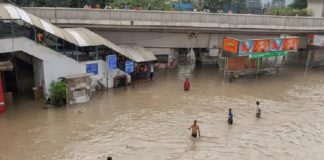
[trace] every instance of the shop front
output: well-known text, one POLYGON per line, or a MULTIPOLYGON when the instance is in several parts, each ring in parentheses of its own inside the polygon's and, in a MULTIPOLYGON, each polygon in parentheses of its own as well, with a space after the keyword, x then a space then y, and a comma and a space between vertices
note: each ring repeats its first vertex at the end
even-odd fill
POLYGON ((266 39, 258 39, 240 40, 232 38, 226 37, 223 42, 223 52, 222 56, 225 58, 224 73, 224 77, 233 76, 249 76, 253 75, 258 76, 262 74, 271 74, 275 73, 281 65, 283 57, 287 56, 289 52, 290 53, 297 52, 299 44, 299 38, 297 37, 276 38, 266 39))

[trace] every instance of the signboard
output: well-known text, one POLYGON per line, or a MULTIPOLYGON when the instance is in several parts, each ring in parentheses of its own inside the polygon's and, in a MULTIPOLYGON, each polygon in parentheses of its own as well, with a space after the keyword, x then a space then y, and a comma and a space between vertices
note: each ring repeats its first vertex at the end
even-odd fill
POLYGON ((115 55, 108 55, 106 59, 107 63, 107 69, 116 69, 117 67, 117 56, 115 55))
MULTIPOLYGON (((238 41, 238 40, 226 37, 223 42, 223 50, 226 52, 223 52, 223 57, 240 57, 247 56, 251 58, 262 58, 285 55, 288 52, 282 52, 284 51, 293 52, 297 52, 299 47, 300 39, 297 37, 280 38, 272 39, 258 39, 252 40, 254 39, 246 40, 238 41), (274 52, 276 53, 271 53, 274 52)), ((320 46, 324 46, 324 35, 322 36, 318 36, 317 39, 315 40, 316 37, 313 35, 314 44, 316 44, 320 46)))
POLYGON ((311 45, 323 47, 321 46, 324 46, 324 35, 314 35, 313 37, 313 41, 311 45))
POLYGON ((288 55, 288 51, 275 51, 273 52, 268 52, 258 53, 252 54, 248 57, 252 59, 264 58, 268 58, 278 56, 284 56, 288 55))
POLYGON ((93 73, 94 75, 98 75, 98 63, 93 63, 91 64, 86 64, 86 73, 93 73))
POLYGON ((247 56, 252 53, 253 41, 254 40, 247 40, 243 41, 240 41, 239 50, 239 56, 247 56))
POLYGON ((227 38, 228 37, 224 38, 223 43, 223 50, 234 54, 237 54, 239 45, 239 41, 235 39, 227 38))
POLYGON ((269 40, 254 40, 253 42, 253 46, 252 51, 253 53, 268 52, 269 50, 269 40))
POLYGON ((228 71, 236 71, 250 69, 255 69, 257 65, 257 61, 254 59, 249 59, 248 55, 243 57, 233 57, 228 59, 228 68, 227 66, 228 71))
POLYGON ((134 71, 134 61, 126 61, 125 64, 125 72, 128 73, 133 73, 134 71))
POLYGON ((282 51, 283 47, 283 39, 271 39, 269 43, 270 43, 270 49, 268 50, 273 51, 282 51))
POLYGON ((2 79, 0 74, 0 113, 5 111, 4 104, 4 98, 2 84, 2 79))
POLYGON ((297 51, 299 46, 299 40, 300 42, 299 38, 285 38, 283 41, 283 50, 286 51, 297 51))

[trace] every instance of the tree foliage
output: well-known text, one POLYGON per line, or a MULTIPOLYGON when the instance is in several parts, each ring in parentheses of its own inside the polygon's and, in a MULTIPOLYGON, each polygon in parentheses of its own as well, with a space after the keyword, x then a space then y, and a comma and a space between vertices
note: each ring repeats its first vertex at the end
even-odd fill
POLYGON ((95 7, 96 4, 99 4, 102 9, 105 5, 109 5, 112 7, 125 8, 123 7, 127 4, 130 8, 133 8, 138 5, 145 9, 151 8, 152 9, 166 9, 169 7, 166 2, 165 0, 14 0, 15 3, 20 6, 31 6, 40 7, 44 6, 49 7, 63 7, 80 8, 84 7, 86 4, 95 7))
POLYGON ((116 6, 120 8, 125 8, 123 7, 127 4, 129 8, 134 8, 138 5, 139 6, 143 9, 162 10, 160 9, 166 10, 170 8, 170 7, 166 2, 165 0, 116 0, 110 4, 114 5, 112 6, 116 6))
POLYGON ((297 16, 295 15, 302 16, 312 16, 312 12, 311 11, 306 9, 307 8, 302 9, 298 9, 289 7, 276 7, 272 8, 264 14, 270 15, 285 16, 297 16))
POLYGON ((53 81, 50 85, 49 92, 50 90, 50 96, 51 104, 53 104, 53 105, 58 107, 64 105, 66 102, 66 96, 67 98, 66 91, 66 86, 65 82, 62 81, 56 82, 53 81))
POLYGON ((228 10, 235 10, 239 13, 243 13, 245 8, 246 0, 221 0, 223 1, 215 0, 205 0, 204 3, 204 8, 208 9, 212 12, 217 12, 219 10, 227 11, 228 10))
POLYGON ((33 6, 40 7, 44 6, 49 7, 65 7, 80 8, 87 4, 90 5, 94 6, 97 4, 104 5, 107 3, 111 3, 114 1, 112 0, 13 0, 13 2, 20 6, 33 6))
MULTIPOLYGON (((42 6, 51 7, 62 7, 81 8, 85 6, 86 4, 95 7, 96 4, 100 4, 102 9, 105 5, 110 5, 113 9, 114 7, 123 8, 127 4, 129 8, 135 8, 138 4, 143 9, 161 10, 161 9, 165 10, 169 10, 171 8, 170 4, 171 0, 13 0, 17 5, 22 6, 27 6, 44 7, 42 6)), ((208 9, 212 12, 217 12, 217 10, 232 10, 233 8, 238 12, 242 13, 245 7, 246 0, 204 0, 204 3, 200 3, 203 1, 193 0, 181 0, 181 2, 188 2, 193 4, 194 8, 199 9, 208 9)), ((177 1, 180 2, 180 0, 177 1)))
POLYGON ((294 0, 294 2, 290 5, 289 6, 289 7, 298 9, 302 9, 307 8, 308 3, 307 0, 294 0))

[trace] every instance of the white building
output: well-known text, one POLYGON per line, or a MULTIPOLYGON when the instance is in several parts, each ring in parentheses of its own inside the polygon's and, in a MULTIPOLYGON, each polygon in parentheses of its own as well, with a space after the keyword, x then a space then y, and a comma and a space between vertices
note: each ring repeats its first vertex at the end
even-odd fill
POLYGON ((308 9, 312 11, 313 12, 313 16, 316 17, 324 17, 324 1, 322 0, 308 0, 308 9))

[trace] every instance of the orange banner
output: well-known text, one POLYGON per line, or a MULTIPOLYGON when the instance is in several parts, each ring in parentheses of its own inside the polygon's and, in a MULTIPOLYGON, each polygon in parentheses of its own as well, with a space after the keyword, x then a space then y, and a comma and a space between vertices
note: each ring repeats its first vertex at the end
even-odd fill
POLYGON ((224 38, 223 43, 223 50, 234 54, 237 54, 239 45, 239 41, 235 39, 227 38, 228 37, 224 38))
POLYGON ((269 50, 269 40, 255 40, 254 39, 253 44, 252 52, 255 53, 268 52, 269 50))
POLYGON ((236 57, 228 58, 228 66, 227 70, 230 71, 234 71, 250 69, 255 69, 257 65, 257 61, 254 59, 249 59, 248 55, 243 57, 236 57))
POLYGON ((283 42, 283 50, 286 51, 298 51, 299 44, 300 40, 299 38, 285 38, 283 42))

